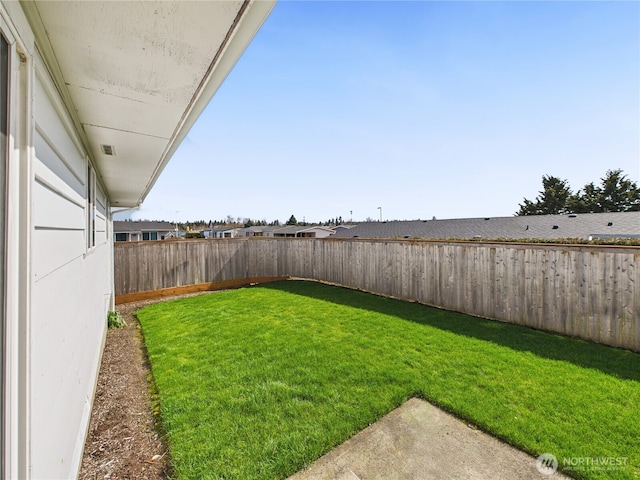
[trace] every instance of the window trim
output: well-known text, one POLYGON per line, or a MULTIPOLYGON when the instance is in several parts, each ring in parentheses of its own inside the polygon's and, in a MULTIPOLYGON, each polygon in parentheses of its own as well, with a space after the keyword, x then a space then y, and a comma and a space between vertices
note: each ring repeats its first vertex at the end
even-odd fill
MULTIPOLYGON (((35 76, 33 52, 24 45, 7 5, 0 3, 0 33, 9 45, 7 107, 8 135, 6 159, 7 163, 5 219, 6 219, 4 254, 5 298, 3 312, 4 330, 2 367, 4 371, 1 392, 2 437, 0 441, 0 454, 2 458, 0 478, 23 478, 27 476, 30 460, 28 419, 29 415, 28 394, 29 373, 27 367, 31 348, 26 335, 30 328, 31 280, 31 266, 29 258, 32 221, 30 204, 33 152, 32 146, 33 81, 35 76)), ((17 9, 12 6, 18 20, 23 20, 17 9)))
POLYGON ((96 175, 94 170, 90 163, 88 163, 87 170, 87 181, 86 190, 87 194, 86 203, 87 226, 86 230, 87 250, 90 251, 96 247, 96 175))

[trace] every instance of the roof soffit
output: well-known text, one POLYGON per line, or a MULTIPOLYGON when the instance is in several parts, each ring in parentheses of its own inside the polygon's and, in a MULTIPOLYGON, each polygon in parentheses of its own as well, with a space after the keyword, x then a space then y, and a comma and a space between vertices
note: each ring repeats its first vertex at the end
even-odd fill
POLYGON ((44 58, 89 152, 97 167, 112 203, 117 206, 135 206, 140 204, 190 127, 267 16, 275 2, 225 1, 166 2, 160 1, 117 2, 49 1, 26 2, 24 6, 44 58), (113 145, 116 156, 106 156, 101 149, 101 145, 113 145), (215 75, 222 77, 213 88, 204 89, 215 75), (244 35, 236 36, 236 30, 244 23, 244 35), (224 59, 225 50, 232 50, 230 59, 224 59), (229 43, 236 37, 234 49, 229 49, 229 43), (245 23, 246 16, 256 17, 245 23))

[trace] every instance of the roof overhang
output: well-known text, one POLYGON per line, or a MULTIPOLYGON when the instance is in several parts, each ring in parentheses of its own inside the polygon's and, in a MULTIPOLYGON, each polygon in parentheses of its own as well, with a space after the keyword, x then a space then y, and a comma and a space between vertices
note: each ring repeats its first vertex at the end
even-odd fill
POLYGON ((38 48, 101 179, 112 205, 116 207, 134 207, 140 205, 187 133, 242 54, 275 5, 275 0, 157 1, 53 1, 23 1, 23 7, 35 34, 38 48))

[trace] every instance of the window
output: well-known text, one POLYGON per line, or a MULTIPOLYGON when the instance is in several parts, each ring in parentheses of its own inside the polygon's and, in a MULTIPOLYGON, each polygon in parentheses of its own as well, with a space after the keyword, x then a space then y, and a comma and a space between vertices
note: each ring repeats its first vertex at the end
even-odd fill
POLYGON ((142 238, 143 242, 145 240, 150 240, 149 233, 150 232, 143 232, 142 234, 142 238))
POLYGON ((90 249, 96 246, 96 180, 95 173, 90 164, 87 169, 87 247, 90 249))
POLYGON ((116 233, 115 236, 115 240, 116 242, 120 242, 127 241, 127 234, 125 233, 116 233))
POLYGON ((156 232, 150 232, 150 240, 158 240, 158 233, 156 232))

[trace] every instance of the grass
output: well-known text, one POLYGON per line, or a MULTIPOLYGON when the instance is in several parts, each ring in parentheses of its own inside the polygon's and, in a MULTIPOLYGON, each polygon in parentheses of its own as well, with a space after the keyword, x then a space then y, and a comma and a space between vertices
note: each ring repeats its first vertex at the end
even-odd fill
POLYGON ((570 473, 578 478, 640 478, 640 355, 632 352, 332 286, 309 282, 289 281, 155 304, 138 312, 159 396, 161 411, 177 479, 227 479, 286 478, 416 394, 535 456, 548 451, 562 458, 626 458, 626 467, 617 471, 579 470, 570 473))

